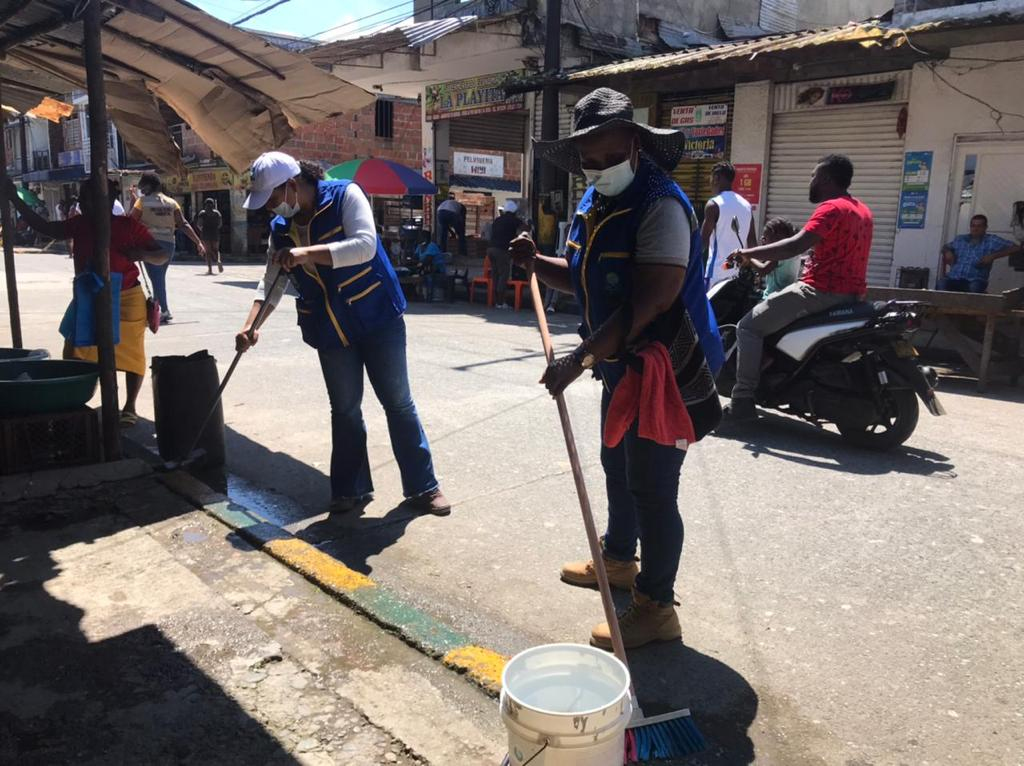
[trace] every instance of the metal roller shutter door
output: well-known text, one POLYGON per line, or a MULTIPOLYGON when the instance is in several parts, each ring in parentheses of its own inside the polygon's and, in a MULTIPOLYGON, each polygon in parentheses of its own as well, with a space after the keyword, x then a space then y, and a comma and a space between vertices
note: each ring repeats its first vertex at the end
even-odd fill
POLYGON ((729 158, 731 153, 731 136, 734 108, 733 91, 719 93, 690 96, 667 96, 660 101, 658 111, 658 127, 671 128, 671 109, 676 106, 725 103, 729 106, 726 124, 726 140, 724 156, 720 158, 696 159, 682 159, 672 174, 673 179, 679 184, 690 200, 698 217, 703 219, 704 206, 710 197, 710 171, 716 163, 729 158))
POLYGON ((851 193, 871 207, 874 218, 874 232, 867 280, 869 285, 890 286, 903 160, 904 142, 896 130, 902 103, 858 107, 779 113, 774 116, 768 176, 767 217, 787 217, 798 228, 808 219, 814 207, 807 198, 809 180, 817 161, 826 154, 838 153, 848 155, 855 166, 851 193))
POLYGON ((523 153, 528 114, 524 112, 506 112, 508 113, 489 114, 455 118, 450 121, 449 143, 452 148, 497 151, 516 153, 523 153))

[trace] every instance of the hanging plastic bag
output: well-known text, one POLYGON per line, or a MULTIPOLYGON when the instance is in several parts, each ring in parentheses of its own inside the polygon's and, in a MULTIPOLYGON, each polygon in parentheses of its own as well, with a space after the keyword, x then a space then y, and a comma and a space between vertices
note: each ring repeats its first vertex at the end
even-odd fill
MULTIPOLYGON (((60 325, 60 334, 76 347, 96 346, 95 306, 98 294, 103 286, 103 279, 91 269, 76 276, 73 285, 73 298, 66 311, 60 325)), ((120 297, 123 275, 119 273, 114 272, 110 274, 113 339, 114 346, 120 342, 120 297)))

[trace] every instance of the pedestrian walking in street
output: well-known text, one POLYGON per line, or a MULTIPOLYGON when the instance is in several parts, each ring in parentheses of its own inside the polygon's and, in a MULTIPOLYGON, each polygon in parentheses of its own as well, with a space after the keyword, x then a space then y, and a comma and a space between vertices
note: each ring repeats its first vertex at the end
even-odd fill
POLYGON ((728 257, 745 265, 753 259, 765 262, 790 260, 813 248, 799 280, 760 303, 737 323, 737 366, 736 381, 725 414, 726 420, 732 422, 750 421, 757 417, 754 399, 760 377, 764 337, 784 328, 798 318, 861 299, 866 291, 866 277, 873 233, 873 215, 867 205, 848 194, 854 174, 854 166, 847 156, 833 154, 822 158, 815 167, 809 186, 809 200, 817 206, 812 216, 800 231, 793 236, 770 244, 737 250, 728 257))
POLYGON ((458 254, 462 257, 467 257, 467 244, 465 228, 466 220, 466 207, 457 201, 454 193, 449 193, 448 198, 438 205, 437 214, 438 243, 443 252, 448 252, 448 238, 453 230, 458 238, 459 248, 458 254))
POLYGON ((205 250, 205 257, 209 275, 213 275, 213 266, 216 265, 219 273, 223 273, 224 269, 221 261, 220 248, 220 239, 223 220, 221 213, 217 210, 215 199, 207 198, 204 202, 204 209, 197 214, 196 222, 205 250))
POLYGON ((704 219, 701 230, 702 243, 707 256, 705 275, 705 291, 717 283, 736 276, 737 269, 723 269, 728 254, 743 247, 753 247, 757 244, 751 204, 733 190, 736 172, 734 166, 727 162, 719 162, 711 170, 711 180, 712 198, 706 203, 704 219))
MULTIPOLYGON (((605 562, 612 585, 632 591, 632 601, 619 620, 626 648, 681 638, 681 628, 674 607, 674 587, 683 544, 683 524, 678 505, 679 478, 687 447, 716 427, 722 411, 706 355, 721 345, 703 289, 699 231, 690 201, 668 175, 683 154, 684 138, 680 132, 635 123, 629 97, 604 87, 582 98, 573 110, 573 132, 568 138, 535 144, 537 156, 570 172, 584 174, 590 184, 575 213, 569 230, 567 259, 541 255, 528 235, 520 235, 511 245, 512 258, 553 288, 575 293, 582 312, 582 344, 547 368, 542 383, 556 396, 586 372, 594 372, 602 384, 601 418, 604 435, 601 453, 608 498, 608 522, 603 541, 605 562), (661 369, 673 377, 674 405, 668 385, 664 387, 665 401, 651 402, 646 411, 663 413, 654 427, 689 420, 689 439, 658 440, 642 434, 637 421, 626 427, 620 441, 610 436, 609 426, 625 426, 613 405, 619 388, 632 369, 650 370, 640 357, 649 353, 662 360, 661 369), (641 560, 639 571, 635 561, 639 541, 641 560)), ((565 564, 560 577, 573 586, 596 587, 597 579, 592 560, 565 564)), ((604 622, 592 630, 591 643, 611 650, 610 626, 604 622)))
MULTIPOLYGON (((111 213, 109 253, 109 271, 121 275, 119 343, 114 347, 116 369, 125 373, 126 400, 120 418, 122 426, 129 427, 137 422, 136 402, 146 372, 145 335, 147 327, 146 297, 139 283, 138 262, 157 265, 167 261, 166 253, 143 225, 128 217, 111 213)), ((70 240, 73 244, 75 275, 92 270, 95 239, 91 214, 93 205, 95 177, 82 184, 78 214, 62 221, 48 221, 38 215, 18 197, 13 183, 5 175, 0 182, 4 194, 33 229, 51 239, 70 240)), ((73 346, 75 318, 72 314, 70 329, 72 335, 65 343, 64 358, 97 362, 99 353, 95 346, 73 346)), ((114 183, 104 179, 111 199, 115 193, 114 183)))
POLYGON ((526 230, 526 223, 518 214, 518 205, 510 200, 505 204, 501 213, 493 222, 489 241, 488 255, 491 261, 492 276, 494 281, 494 293, 498 310, 508 308, 505 302, 511 265, 509 247, 513 239, 520 233, 526 230))
POLYGON ((141 195, 136 201, 130 214, 132 218, 143 223, 168 255, 168 260, 162 265, 146 264, 145 268, 150 278, 155 296, 161 307, 161 324, 173 320, 169 307, 167 291, 167 272, 175 254, 175 231, 181 228, 195 245, 200 256, 205 258, 205 248, 203 242, 193 228, 184 217, 177 201, 162 192, 162 182, 155 173, 143 173, 138 186, 141 195))
POLYGON ((290 280, 297 292, 296 307, 303 340, 317 351, 331 406, 332 442, 331 471, 331 512, 342 513, 366 506, 374 492, 367 451, 367 433, 361 410, 365 372, 386 414, 393 451, 401 474, 405 508, 415 512, 447 515, 451 509, 435 476, 431 452, 411 394, 406 357, 406 301, 396 275, 379 238, 368 199, 358 185, 347 180, 326 182, 319 166, 299 162, 283 152, 265 152, 251 166, 251 190, 243 205, 248 209, 264 208, 273 213, 267 268, 251 311, 236 339, 237 350, 245 351, 258 341, 258 327, 252 326, 264 300, 273 311, 290 280), (289 279, 276 279, 283 267, 289 279))

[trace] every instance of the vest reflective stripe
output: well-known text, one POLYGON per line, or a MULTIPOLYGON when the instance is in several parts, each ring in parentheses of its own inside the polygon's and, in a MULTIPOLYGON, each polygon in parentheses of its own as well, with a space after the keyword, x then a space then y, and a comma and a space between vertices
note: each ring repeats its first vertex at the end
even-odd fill
MULTIPOLYGON (((587 245, 582 257, 581 276, 580 280, 584 295, 584 318, 589 331, 593 332, 590 318, 589 291, 587 287, 587 267, 590 256, 593 243, 603 226, 609 221, 619 216, 632 212, 632 208, 628 208, 622 210, 616 211, 607 216, 598 223, 589 235, 587 239, 587 245)), ((587 217, 589 221, 589 211, 587 217)))
POLYGON ((324 283, 317 272, 315 266, 311 268, 308 264, 304 264, 302 268, 320 287, 322 291, 324 299, 324 305, 328 316, 344 347, 350 346, 346 335, 343 331, 331 307, 327 289, 324 283))

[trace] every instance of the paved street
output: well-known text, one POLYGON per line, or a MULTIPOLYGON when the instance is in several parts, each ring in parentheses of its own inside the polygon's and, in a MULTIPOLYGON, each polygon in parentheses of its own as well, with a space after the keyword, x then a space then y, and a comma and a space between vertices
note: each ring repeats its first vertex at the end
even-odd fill
MULTIPOLYGON (((1019 451, 1024 393, 1000 387, 980 398, 967 383, 944 382, 941 395, 950 415, 939 420, 924 413, 918 430, 905 449, 880 456, 848 448, 834 436, 793 421, 771 416, 743 436, 709 437, 687 457, 680 496, 688 536, 677 589, 686 644, 637 650, 630 657, 645 713, 690 706, 697 724, 717 745, 708 762, 788 764, 1019 764, 1024 747, 1024 608, 1021 555, 1024 459, 1019 451)), ((269 322, 258 347, 243 360, 225 395, 231 493, 485 646, 510 654, 543 641, 584 641, 601 614, 597 594, 562 586, 556 574, 563 559, 586 556, 586 545, 554 406, 537 383, 543 367, 533 315, 481 310, 463 303, 413 306, 408 315, 412 385, 444 487, 456 506, 451 518, 415 518, 394 509, 402 497, 382 411, 368 390, 365 408, 377 494, 362 516, 326 522, 329 410, 315 354, 300 341, 289 300, 269 322)), ((195 263, 174 265, 168 280, 175 323, 146 338, 150 355, 184 354, 206 347, 216 356, 224 373, 261 268, 230 265, 223 276, 206 277, 195 263)), ((60 351, 56 327, 70 294, 70 262, 61 256, 22 253, 17 260, 26 345, 60 351)), ((582 380, 567 395, 595 508, 602 508, 604 491, 598 459, 598 386, 582 380)), ((574 344, 574 318, 559 313, 552 328, 562 349, 574 344)), ((147 381, 139 414, 152 418, 151 392, 147 381)), ((147 420, 132 435, 151 440, 147 420)))

